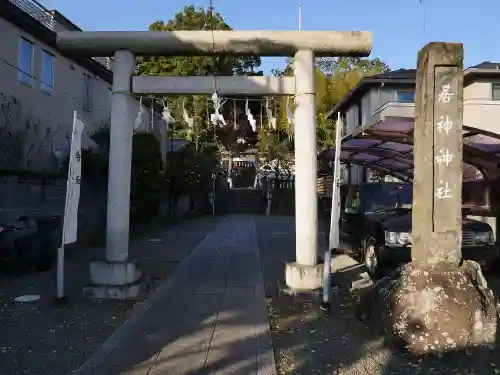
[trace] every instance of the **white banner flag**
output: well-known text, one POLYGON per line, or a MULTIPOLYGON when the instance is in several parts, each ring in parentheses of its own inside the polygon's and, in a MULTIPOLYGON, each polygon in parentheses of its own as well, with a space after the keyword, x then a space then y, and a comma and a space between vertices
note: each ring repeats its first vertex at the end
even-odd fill
POLYGON ((76 110, 74 113, 73 126, 73 130, 72 134, 68 173, 67 187, 64 217, 62 245, 64 245, 76 242, 77 238, 78 216, 78 208, 80 196, 81 172, 81 166, 82 160, 81 147, 82 135, 84 127, 84 123, 78 116, 76 110))
POLYGON ((341 142, 342 119, 339 112, 336 127, 335 148, 334 165, 334 169, 332 185, 332 200, 331 213, 329 237, 329 249, 331 250, 339 247, 339 237, 340 205, 340 164, 341 142))

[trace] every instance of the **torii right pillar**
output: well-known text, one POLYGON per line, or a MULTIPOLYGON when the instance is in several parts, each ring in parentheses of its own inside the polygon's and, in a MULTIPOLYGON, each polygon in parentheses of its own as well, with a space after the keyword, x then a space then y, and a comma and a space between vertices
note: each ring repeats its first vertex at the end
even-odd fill
POLYGON ((315 71, 315 57, 312 51, 302 50, 295 53, 294 60, 294 67, 296 99, 294 139, 295 151, 295 221, 296 262, 286 264, 285 271, 285 278, 287 286, 296 290, 312 290, 320 288, 323 282, 323 264, 318 264, 317 257, 318 240, 317 185, 317 155, 316 132, 316 94, 315 71))

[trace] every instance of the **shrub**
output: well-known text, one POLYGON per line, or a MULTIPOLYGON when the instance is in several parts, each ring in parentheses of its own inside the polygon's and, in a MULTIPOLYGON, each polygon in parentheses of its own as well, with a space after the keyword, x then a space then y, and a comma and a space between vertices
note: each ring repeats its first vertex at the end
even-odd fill
POLYGON ((144 222, 153 219, 158 215, 164 189, 164 182, 162 176, 162 159, 159 141, 150 133, 136 133, 133 139, 133 148, 131 172, 131 217, 132 221, 144 222))
MULTIPOLYGON (((130 204, 131 219, 132 223, 148 221, 156 217, 158 213, 164 187, 162 176, 162 160, 159 141, 150 133, 136 133, 133 137, 133 148, 131 168, 131 199, 130 204)), ((96 146, 82 150, 82 179, 103 186, 107 185, 109 161, 110 130, 109 125, 104 124, 96 129, 90 136, 96 146)))
POLYGON ((201 201, 208 199, 208 192, 211 186, 212 173, 215 173, 218 163, 216 149, 207 147, 197 151, 195 146, 191 144, 180 150, 175 153, 169 154, 165 171, 165 178, 166 188, 175 205, 181 195, 189 195, 191 199, 191 208, 193 209, 195 199, 197 196, 199 204, 205 204, 201 201))

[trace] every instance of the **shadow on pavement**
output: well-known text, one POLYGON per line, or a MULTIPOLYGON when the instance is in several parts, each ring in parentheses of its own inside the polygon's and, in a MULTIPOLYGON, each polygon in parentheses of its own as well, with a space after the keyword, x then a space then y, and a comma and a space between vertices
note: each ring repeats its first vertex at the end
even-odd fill
POLYGON ((255 227, 251 216, 231 216, 205 239, 198 247, 176 270, 175 274, 158 288, 157 292, 146 302, 140 314, 105 344, 105 350, 99 359, 99 354, 95 357, 95 364, 89 363, 77 373, 101 375, 124 374, 203 374, 216 373, 248 375, 254 373, 275 374, 265 300, 256 242, 255 227))

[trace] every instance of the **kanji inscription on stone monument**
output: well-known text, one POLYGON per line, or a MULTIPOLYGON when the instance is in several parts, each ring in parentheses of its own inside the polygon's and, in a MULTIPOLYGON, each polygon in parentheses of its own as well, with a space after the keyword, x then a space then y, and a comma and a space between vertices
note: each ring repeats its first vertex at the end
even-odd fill
POLYGON ((420 51, 418 64, 416 102, 416 119, 414 135, 414 187, 412 260, 420 263, 433 265, 441 263, 457 265, 461 257, 460 241, 461 231, 462 144, 463 50, 462 44, 440 43, 430 43, 420 51))
POLYGON ((463 73, 461 67, 453 66, 435 66, 434 73, 435 90, 434 95, 434 114, 435 122, 433 138, 434 173, 433 172, 434 190, 433 208, 434 214, 433 231, 438 232, 457 229, 455 220, 446 220, 452 213, 456 213, 456 204, 461 210, 461 191, 462 175, 461 171, 462 127, 460 109, 463 103, 457 103, 458 98, 456 94, 459 90, 458 84, 463 82, 455 77, 463 73), (457 203, 456 196, 460 199, 457 203))

